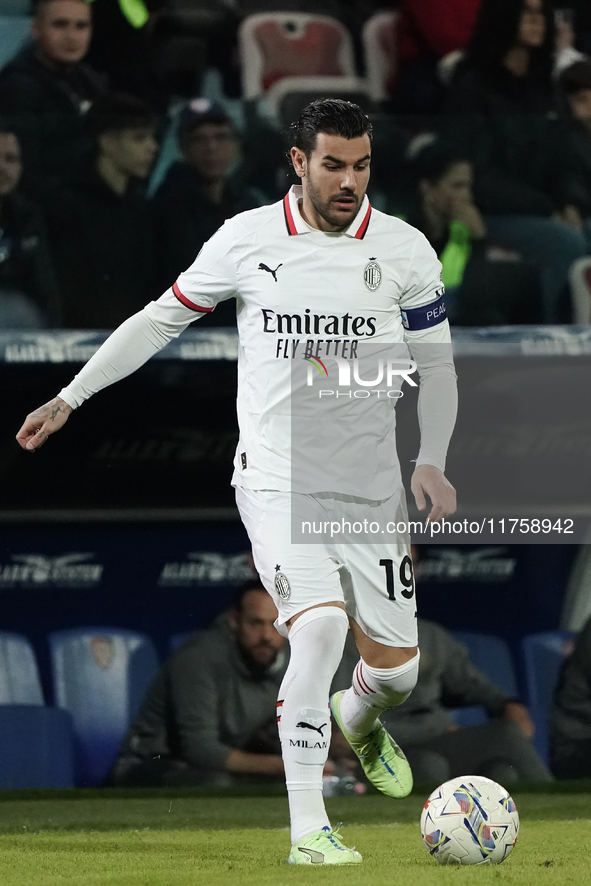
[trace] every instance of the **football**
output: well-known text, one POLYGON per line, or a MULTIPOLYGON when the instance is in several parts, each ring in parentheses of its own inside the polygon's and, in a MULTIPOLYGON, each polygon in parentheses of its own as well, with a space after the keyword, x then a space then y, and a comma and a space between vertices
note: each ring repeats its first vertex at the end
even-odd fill
POLYGON ((433 858, 441 864, 498 864, 505 860, 511 852, 516 842, 519 830, 519 818, 516 806, 510 795, 502 786, 487 778, 478 776, 463 776, 444 783, 429 796, 423 809, 420 822, 423 841, 433 858))

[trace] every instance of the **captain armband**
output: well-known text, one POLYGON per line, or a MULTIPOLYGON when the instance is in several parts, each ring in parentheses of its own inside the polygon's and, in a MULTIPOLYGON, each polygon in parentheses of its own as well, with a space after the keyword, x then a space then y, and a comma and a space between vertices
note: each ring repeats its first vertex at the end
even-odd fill
POLYGON ((405 329, 411 331, 415 331, 427 329, 435 326, 446 320, 446 309, 444 299, 444 289, 438 290, 439 297, 434 301, 424 305, 414 308, 401 309, 402 322, 405 329))

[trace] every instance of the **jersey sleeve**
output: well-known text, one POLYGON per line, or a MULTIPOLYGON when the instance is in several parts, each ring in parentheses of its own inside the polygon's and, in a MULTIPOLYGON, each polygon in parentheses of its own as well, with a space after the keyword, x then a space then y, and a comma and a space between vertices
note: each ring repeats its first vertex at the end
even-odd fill
POLYGON ((442 267, 435 252, 425 237, 417 232, 414 249, 411 256, 408 276, 400 300, 400 306, 403 325, 406 333, 420 332, 436 328, 446 321, 446 316, 444 295, 445 291, 441 278, 442 267))
POLYGON ((172 290, 177 299, 185 306, 198 313, 210 313, 218 303, 236 295, 236 234, 233 220, 229 220, 206 242, 190 267, 180 275, 173 285, 172 290))

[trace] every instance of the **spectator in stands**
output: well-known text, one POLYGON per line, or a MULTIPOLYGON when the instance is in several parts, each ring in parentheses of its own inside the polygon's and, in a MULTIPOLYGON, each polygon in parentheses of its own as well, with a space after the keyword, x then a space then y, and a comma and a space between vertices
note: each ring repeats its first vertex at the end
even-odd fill
MULTIPOLYGON (((239 143, 228 116, 221 106, 204 98, 198 98, 189 102, 181 112, 178 128, 178 140, 182 159, 172 165, 154 197, 155 219, 162 288, 170 287, 179 274, 191 264, 203 245, 227 219, 238 213, 260 205, 261 200, 250 188, 235 181, 232 174, 239 158, 239 143)), ((219 325, 220 318, 216 318, 215 325, 219 325)))
POLYGON ((23 185, 35 198, 47 200, 82 167, 90 153, 90 143, 83 131, 83 117, 93 101, 104 89, 102 78, 82 62, 87 51, 91 34, 91 5, 83 0, 37 0, 32 23, 33 46, 24 48, 0 73, 0 114, 11 119, 21 142, 25 171, 23 185))
POLYGON ((477 174, 477 202, 485 214, 489 235, 514 247, 527 260, 541 269, 545 322, 558 322, 568 320, 567 279, 569 266, 586 251, 580 214, 573 204, 568 159, 555 118, 558 108, 552 78, 554 47, 554 21, 547 0, 483 0, 473 35, 452 84, 444 109, 451 116, 442 125, 461 151, 474 161, 477 174))
MULTIPOLYGON (((419 618, 418 624, 421 655, 418 682, 409 699, 399 707, 385 712, 382 717, 387 729, 395 734, 411 765, 415 781, 437 785, 451 778, 469 773, 485 776, 508 786, 518 780, 545 782, 552 780, 551 774, 531 744, 534 728, 526 708, 517 700, 491 681, 471 663, 466 647, 454 639, 450 633, 435 623, 419 618), (486 724, 459 728, 449 708, 482 705, 491 718, 486 724)), ((354 647, 348 638, 343 659, 333 682, 332 692, 350 686, 352 673, 358 661, 354 647)))
POLYGON ((566 69, 561 76, 560 83, 567 106, 567 114, 564 122, 565 138, 569 145, 569 157, 572 163, 572 170, 575 183, 573 195, 573 200, 585 221, 585 228, 588 245, 591 252, 591 60, 578 62, 566 69))
POLYGON ((22 165, 18 140, 13 130, 0 120, 0 329, 35 328, 58 323, 59 315, 55 275, 49 252, 45 227, 38 207, 18 192, 18 188, 22 170, 22 165))
POLYGON ((285 641, 274 628, 277 608, 258 580, 252 580, 239 589, 229 621, 221 620, 208 631, 193 636, 168 659, 155 678, 144 702, 124 741, 113 770, 112 784, 128 786, 170 786, 204 783, 229 783, 237 776, 283 778, 283 769, 277 725, 277 694, 288 663, 288 651, 285 641))
POLYGON ((432 113, 438 110, 444 95, 444 87, 438 73, 438 62, 447 55, 464 49, 472 34, 481 0, 456 0, 452 3, 447 0, 400 0, 396 25, 396 73, 394 82, 390 84, 396 110, 405 113, 432 113))
POLYGON ((561 779, 582 778, 591 778, 591 619, 589 619, 576 639, 573 652, 564 662, 560 675, 553 709, 550 715, 549 727, 551 751, 551 767, 556 777, 561 779))
POLYGON ((498 325, 541 322, 541 303, 539 295, 539 277, 535 270, 519 260, 518 254, 503 260, 500 250, 489 241, 485 222, 473 199, 473 165, 453 149, 434 136, 428 142, 423 135, 407 166, 406 180, 411 182, 412 189, 404 218, 426 235, 443 263, 442 280, 446 288, 446 307, 450 321, 457 325, 498 325))
POLYGON ((153 238, 150 207, 138 184, 150 174, 158 149, 155 135, 156 119, 152 109, 136 98, 112 94, 97 99, 86 119, 95 143, 95 160, 88 172, 62 193, 55 201, 50 215, 52 244, 55 254, 62 297, 64 326, 68 328, 113 329, 161 292, 154 281, 153 238))

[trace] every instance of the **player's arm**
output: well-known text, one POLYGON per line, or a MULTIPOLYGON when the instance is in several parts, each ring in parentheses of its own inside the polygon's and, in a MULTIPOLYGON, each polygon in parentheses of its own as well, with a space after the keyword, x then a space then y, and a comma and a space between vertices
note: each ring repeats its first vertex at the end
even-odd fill
POLYGON ((446 316, 443 289, 440 278, 441 267, 434 252, 423 236, 419 235, 411 264, 409 279, 401 300, 401 307, 406 339, 413 359, 416 363, 420 379, 418 414, 421 437, 420 448, 410 486, 418 508, 422 512, 427 508, 427 498, 432 502, 427 518, 430 523, 456 512, 456 491, 444 475, 446 457, 457 414, 457 381, 453 359, 450 330, 446 316))
POLYGON ((212 311, 217 303, 235 294, 235 265, 233 251, 233 233, 231 223, 226 223, 203 248, 193 264, 161 298, 149 304, 141 311, 129 318, 114 331, 69 385, 52 400, 28 415, 17 435, 17 440, 23 449, 34 452, 54 433, 64 425, 70 414, 91 396, 111 384, 132 374, 185 329, 193 321, 212 311))

